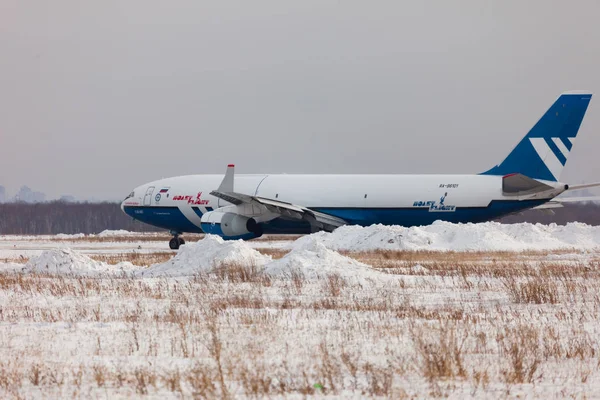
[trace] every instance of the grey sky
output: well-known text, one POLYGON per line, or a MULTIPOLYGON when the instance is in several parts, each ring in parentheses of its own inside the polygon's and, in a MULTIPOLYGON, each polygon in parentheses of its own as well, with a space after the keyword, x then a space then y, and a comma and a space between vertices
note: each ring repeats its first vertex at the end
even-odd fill
POLYGON ((600 24, 600 1, 392 1, 388 2, 310 1, 123 1, 34 1, 4 0, 0 2, 0 181, 12 194, 24 183, 53 197, 66 193, 79 197, 122 198, 136 185, 163 177, 185 174, 223 172, 227 163, 237 163, 239 173, 478 173, 500 162, 563 90, 586 89, 596 92, 562 178, 563 182, 600 181, 600 24))

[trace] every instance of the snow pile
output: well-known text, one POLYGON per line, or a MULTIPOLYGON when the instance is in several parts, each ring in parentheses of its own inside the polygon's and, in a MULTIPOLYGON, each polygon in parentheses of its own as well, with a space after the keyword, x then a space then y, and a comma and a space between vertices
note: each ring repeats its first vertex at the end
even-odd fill
POLYGON ((600 226, 592 226, 581 223, 570 223, 565 226, 553 224, 548 225, 524 223, 516 224, 503 224, 495 222, 459 224, 437 221, 430 226, 410 227, 374 225, 368 227, 350 226, 343 226, 330 233, 320 232, 300 238, 292 246, 298 245, 308 241, 319 241, 326 247, 333 250, 366 251, 379 249, 392 250, 480 251, 514 251, 564 249, 569 248, 582 250, 600 248, 600 226))
POLYGON ((122 262, 116 265, 112 265, 102 262, 96 261, 85 255, 78 253, 71 249, 67 248, 62 248, 43 251, 39 256, 31 258, 23 268, 23 272, 43 273, 47 274, 60 275, 86 276, 90 277, 95 276, 101 276, 111 274, 119 274, 131 272, 138 268, 128 262, 122 262))
POLYGON ((265 266, 264 273, 274 277, 290 278, 294 272, 309 279, 318 279, 328 275, 337 274, 345 278, 362 278, 376 275, 378 277, 386 276, 374 270, 369 266, 325 247, 318 239, 317 235, 310 235, 308 240, 297 241, 290 252, 280 259, 270 263, 265 266))
POLYGON ((139 275, 144 276, 156 277, 163 276, 192 276, 201 272, 207 272, 222 264, 233 264, 262 266, 271 261, 271 257, 263 255, 249 246, 248 243, 241 240, 235 241, 224 241, 221 237, 207 234, 205 238, 195 243, 190 243, 180 247, 178 254, 168 261, 164 263, 154 265, 143 271, 139 271, 139 275))

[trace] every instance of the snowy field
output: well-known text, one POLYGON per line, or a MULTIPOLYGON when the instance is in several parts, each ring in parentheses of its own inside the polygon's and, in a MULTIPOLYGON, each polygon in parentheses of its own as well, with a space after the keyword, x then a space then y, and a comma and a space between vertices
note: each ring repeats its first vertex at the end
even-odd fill
POLYGON ((381 227, 343 227, 332 233, 319 233, 302 237, 268 237, 248 242, 223 242, 219 237, 186 236, 187 243, 177 252, 169 250, 166 235, 107 231, 98 235, 0 236, 0 398, 226 398, 303 398, 308 396, 357 398, 488 397, 582 398, 600 396, 600 228, 575 223, 565 226, 437 223, 423 228, 381 227))

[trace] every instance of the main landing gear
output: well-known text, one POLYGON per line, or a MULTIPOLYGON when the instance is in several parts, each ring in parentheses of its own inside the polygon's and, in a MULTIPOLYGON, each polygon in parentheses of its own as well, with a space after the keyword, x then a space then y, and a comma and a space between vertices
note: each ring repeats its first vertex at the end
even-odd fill
POLYGON ((172 233, 174 237, 169 241, 169 245, 170 249, 177 250, 181 245, 185 244, 185 240, 183 238, 179 237, 179 233, 177 232, 170 232, 172 233))

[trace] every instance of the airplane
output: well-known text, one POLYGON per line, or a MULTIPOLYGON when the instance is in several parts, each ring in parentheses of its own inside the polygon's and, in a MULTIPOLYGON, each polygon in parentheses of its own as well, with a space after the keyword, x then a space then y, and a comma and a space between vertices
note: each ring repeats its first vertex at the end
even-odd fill
POLYGON ((173 236, 169 243, 170 249, 177 249, 186 242, 180 235, 186 232, 214 234, 230 240, 259 238, 263 233, 290 233, 303 234, 321 230, 330 231, 347 224, 366 226, 374 224, 414 226, 427 225, 439 220, 457 223, 482 222, 531 208, 549 208, 560 207, 563 200, 555 198, 566 191, 596 186, 600 183, 585 184, 572 186, 558 180, 572 148, 592 95, 589 91, 569 91, 561 94, 541 118, 501 163, 482 173, 471 175, 303 175, 273 174, 234 175, 234 165, 228 165, 225 175, 193 175, 168 178, 155 181, 136 187, 121 204, 122 211, 135 219, 169 231, 173 236))

